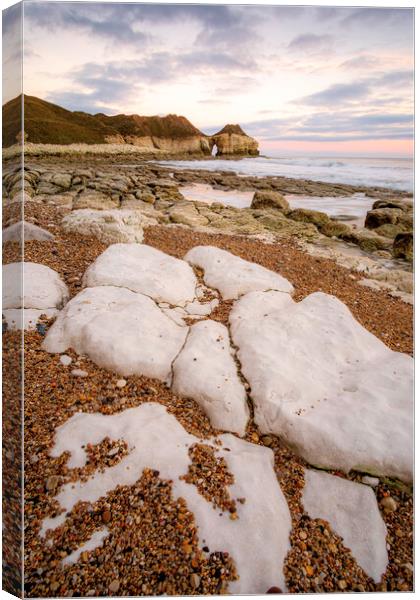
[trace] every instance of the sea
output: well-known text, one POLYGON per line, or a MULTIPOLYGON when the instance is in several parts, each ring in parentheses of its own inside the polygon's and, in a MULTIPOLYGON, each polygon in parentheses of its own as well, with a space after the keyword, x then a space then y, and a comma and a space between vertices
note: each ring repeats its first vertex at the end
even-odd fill
POLYGON ((412 158, 333 157, 289 156, 261 156, 250 158, 244 158, 237 160, 215 159, 203 160, 161 161, 161 163, 175 168, 231 171, 244 176, 283 176, 299 179, 307 179, 332 183, 341 183, 353 185, 373 186, 379 186, 402 191, 413 192, 414 184, 414 166, 412 158))

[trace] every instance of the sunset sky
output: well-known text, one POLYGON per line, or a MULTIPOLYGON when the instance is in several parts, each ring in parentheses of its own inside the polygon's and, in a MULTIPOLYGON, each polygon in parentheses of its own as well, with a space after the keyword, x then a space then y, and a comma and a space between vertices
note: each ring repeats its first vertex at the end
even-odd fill
MULTIPOLYGON (((297 153, 406 155, 412 152, 413 115, 413 13, 411 9, 268 6, 164 5, 46 2, 24 3, 25 75, 25 92, 75 110, 93 113, 183 114, 206 133, 213 133, 227 123, 237 123, 260 141, 262 152, 297 153)), ((5 21, 6 32, 14 26, 10 16, 10 25, 5 21)), ((14 95, 10 87, 6 101, 14 95)), ((9 49, 9 63, 14 60, 9 49)))

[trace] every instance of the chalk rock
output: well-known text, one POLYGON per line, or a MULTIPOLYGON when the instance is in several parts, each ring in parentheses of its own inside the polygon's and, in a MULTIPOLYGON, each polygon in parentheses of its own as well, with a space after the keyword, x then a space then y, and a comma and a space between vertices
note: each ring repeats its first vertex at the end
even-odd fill
POLYGON ((35 330, 41 316, 44 315, 49 319, 57 315, 59 311, 54 308, 49 308, 41 310, 31 309, 21 309, 4 309, 2 313, 10 330, 35 330))
POLYGON ((291 293, 294 287, 282 276, 254 263, 246 261, 228 252, 212 246, 198 246, 191 249, 185 256, 185 261, 204 270, 204 280, 207 285, 218 290, 224 299, 235 299, 244 294, 253 291, 274 289, 283 292, 291 293))
POLYGON ((70 301, 49 330, 43 344, 44 350, 54 353, 61 353, 72 347, 78 354, 86 354, 99 366, 122 375, 143 375, 167 381, 171 374, 171 364, 183 345, 188 329, 177 325, 162 312, 150 298, 123 288, 108 286, 99 286, 85 289, 70 301))
POLYGON ((375 582, 379 582, 387 567, 388 559, 386 544, 387 529, 381 516, 373 490, 364 485, 322 472, 310 470, 305 470, 305 484, 302 499, 304 509, 312 519, 318 518, 328 521, 335 532, 343 538, 344 545, 350 549, 356 561, 375 582))
POLYGON ((229 584, 229 592, 233 594, 262 594, 274 583, 285 589, 282 567, 287 553, 290 548, 289 539, 291 520, 287 504, 275 475, 273 454, 271 450, 239 439, 230 434, 220 435, 221 447, 208 439, 205 443, 214 447, 218 456, 223 457, 236 481, 227 489, 232 499, 246 497, 245 504, 237 503, 238 520, 230 520, 228 511, 219 516, 221 511, 199 494, 195 485, 187 483, 179 477, 185 475, 191 462, 188 451, 192 444, 203 443, 200 439, 186 432, 174 416, 169 414, 161 404, 147 403, 112 415, 77 413, 56 430, 55 443, 50 455, 57 457, 66 451, 70 452, 69 468, 82 467, 87 461, 86 444, 97 444, 107 437, 113 440, 124 439, 130 451, 118 464, 96 472, 86 481, 71 482, 62 486, 56 498, 64 512, 56 517, 44 519, 41 535, 65 522, 66 514, 80 501, 94 502, 120 485, 133 485, 141 475, 143 468, 158 469, 161 478, 173 480, 173 498, 184 498, 190 511, 194 513, 199 538, 210 548, 210 552, 227 551, 235 562, 240 579, 229 584))
POLYGON ((68 291, 67 287, 56 272, 50 268, 41 264, 29 262, 22 263, 11 263, 3 266, 3 309, 15 308, 38 309, 61 308, 68 298, 68 291), (24 286, 24 299, 22 296, 24 286))
POLYGON ((72 232, 95 237, 106 244, 137 242, 143 242, 143 225, 145 220, 139 211, 125 210, 98 210, 83 209, 76 210, 65 216, 61 224, 65 232, 72 232))
POLYGON ((31 223, 24 221, 20 221, 4 229, 2 233, 2 239, 3 243, 12 241, 17 242, 22 242, 22 237, 27 241, 33 240, 42 241, 50 241, 54 239, 54 236, 49 232, 31 223))
POLYGON ((245 390, 239 378, 230 343, 228 330, 223 324, 210 320, 205 320, 191 326, 185 345, 173 365, 173 389, 175 393, 194 399, 201 406, 215 428, 244 435, 249 416, 245 390))
POLYGON ((186 262, 172 257, 150 246, 142 244, 115 244, 106 249, 86 271, 83 281, 84 286, 88 287, 109 285, 126 288, 149 296, 158 302, 167 302, 174 305, 184 305, 195 298, 196 277, 192 269, 186 262))
POLYGON ((315 292, 297 304, 288 294, 271 291, 247 294, 236 303, 230 315, 231 332, 243 373, 250 385, 255 408, 255 420, 263 433, 273 433, 279 435, 310 463, 318 467, 342 469, 345 473, 352 469, 376 475, 388 475, 408 482, 412 479, 413 417, 413 360, 407 355, 392 351, 356 321, 347 307, 335 297, 315 292))

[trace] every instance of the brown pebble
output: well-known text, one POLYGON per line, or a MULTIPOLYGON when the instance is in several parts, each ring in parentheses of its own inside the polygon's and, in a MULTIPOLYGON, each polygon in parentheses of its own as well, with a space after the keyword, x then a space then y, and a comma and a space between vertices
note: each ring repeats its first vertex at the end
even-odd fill
POLYGON ((314 573, 314 570, 312 566, 311 565, 307 565, 305 566, 306 574, 310 577, 312 577, 314 573))
POLYGON ((306 540, 307 538, 307 533, 305 531, 301 530, 300 532, 299 530, 299 538, 302 540, 306 540))
POLYGON ((281 594, 282 592, 283 591, 279 588, 274 586, 268 589, 266 593, 269 594, 281 594))
POLYGON ((380 503, 382 507, 383 507, 385 512, 394 512, 397 510, 398 506, 397 502, 396 502, 392 496, 387 496, 382 499, 380 503))
POLYGON ((54 475, 53 475, 49 477, 48 478, 46 482, 46 489, 49 491, 55 490, 57 487, 59 483, 59 477, 54 475))
POLYGON ((120 582, 116 579, 112 581, 109 586, 109 591, 115 593, 117 592, 120 586, 120 582))
POLYGON ((347 588, 347 582, 344 580, 339 580, 338 582, 338 586, 340 590, 343 590, 347 588))
POLYGON ((197 573, 193 573, 190 577, 190 581, 193 588, 196 589, 200 586, 201 579, 199 575, 197 573))
POLYGON ((102 514, 102 521, 105 523, 109 523, 109 522, 111 519, 111 512, 109 510, 105 510, 102 514))

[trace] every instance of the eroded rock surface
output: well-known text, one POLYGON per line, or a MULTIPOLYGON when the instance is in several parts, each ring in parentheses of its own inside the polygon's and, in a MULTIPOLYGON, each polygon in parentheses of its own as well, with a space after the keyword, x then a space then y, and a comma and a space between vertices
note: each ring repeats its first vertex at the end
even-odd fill
POLYGON ((274 582, 285 590, 282 566, 289 548, 291 520, 287 504, 274 473, 272 450, 240 440, 229 434, 219 436, 221 445, 215 447, 218 456, 223 456, 235 481, 229 488, 231 498, 246 498, 245 502, 237 507, 237 519, 231 521, 229 511, 220 515, 220 509, 216 508, 199 493, 196 486, 185 482, 181 477, 186 474, 191 463, 188 449, 201 440, 186 432, 173 415, 169 415, 164 407, 154 402, 112 415, 78 413, 57 429, 52 456, 60 456, 63 452, 70 451, 69 468, 82 467, 87 460, 86 444, 98 444, 105 438, 125 440, 131 452, 116 465, 96 473, 87 480, 64 485, 55 498, 64 511, 56 517, 44 519, 42 534, 63 524, 69 511, 80 501, 94 502, 120 485, 134 485, 144 468, 157 469, 163 479, 172 480, 174 497, 184 497, 189 509, 193 512, 199 529, 199 536, 213 551, 228 552, 235 562, 240 578, 229 585, 229 592, 239 594, 264 593, 274 582))
POLYGON ((232 338, 237 348, 243 374, 251 386, 251 394, 255 407, 255 419, 262 432, 277 434, 313 465, 347 472, 354 469, 375 474, 391 476, 411 482, 413 441, 412 430, 413 399, 412 395, 413 363, 411 357, 390 350, 356 321, 346 306, 336 298, 322 293, 313 293, 297 304, 287 294, 271 291, 251 293, 244 296, 235 304, 230 316, 232 338))
POLYGON ((109 285, 126 288, 149 296, 158 302, 167 302, 171 304, 183 306, 194 299, 197 282, 195 275, 192 269, 186 262, 172 257, 150 246, 142 244, 115 244, 107 248, 87 270, 84 277, 84 285, 88 287, 109 285))
POLYGON ((177 325, 159 309, 153 300, 146 296, 121 287, 103 285, 85 289, 69 302, 50 329, 43 344, 45 351, 57 353, 72 348, 80 354, 87 354, 97 365, 125 376, 136 374, 155 378, 165 381, 170 379, 172 363, 184 344, 188 329, 177 325))
POLYGON ((120 243, 129 243, 136 242, 141 243, 143 240, 143 224, 148 221, 142 214, 134 210, 100 210, 80 209, 72 212, 63 218, 62 225, 65 232, 69 232, 78 233, 84 235, 97 237, 101 241, 109 244, 120 243))
POLYGON ((319 518, 328 521, 337 534, 343 538, 344 545, 349 548, 358 563, 375 582, 379 582, 388 565, 388 557, 386 545, 387 529, 380 513, 374 491, 367 485, 361 484, 319 471, 305 470, 305 484, 302 501, 305 510, 312 519, 319 518))
POLYGON ((273 289, 287 293, 293 292, 293 286, 282 276, 254 263, 242 259, 226 251, 210 246, 197 246, 189 251, 184 258, 191 264, 204 270, 204 281, 209 287, 217 289, 224 299, 236 299, 240 296, 252 291, 273 289))
POLYGON ((244 435, 249 416, 245 390, 239 378, 230 343, 228 330, 223 324, 210 320, 204 320, 192 326, 184 347, 174 363, 173 370, 174 374, 173 389, 177 394, 192 398, 201 406, 209 417, 213 425, 219 429, 244 435))

